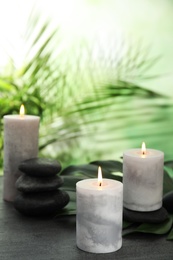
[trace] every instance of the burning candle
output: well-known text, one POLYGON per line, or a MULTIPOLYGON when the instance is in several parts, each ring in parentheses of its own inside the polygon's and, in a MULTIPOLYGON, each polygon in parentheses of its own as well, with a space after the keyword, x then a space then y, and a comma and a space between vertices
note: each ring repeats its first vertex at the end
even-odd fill
POLYGON ((123 204, 125 208, 137 211, 153 211, 158 209, 162 207, 163 178, 164 153, 160 151, 152 149, 146 149, 144 142, 142 145, 142 149, 131 149, 124 152, 123 157, 123 204))
POLYGON ((101 169, 99 166, 98 173, 98 179, 88 179, 80 181, 76 184, 77 192, 77 211, 76 234, 77 246, 82 250, 93 253, 107 253, 111 252, 116 251, 121 248, 122 244, 122 203, 123 187, 122 183, 114 180, 106 179, 102 179, 101 174, 101 169))
POLYGON ((16 195, 15 183, 17 179, 21 174, 19 170, 18 171, 18 166, 21 161, 31 158, 37 157, 38 151, 38 140, 39 122, 40 118, 37 116, 29 115, 25 115, 25 110, 23 104, 20 109, 20 115, 5 115, 4 118, 4 169, 3 192, 3 199, 7 201, 13 201, 16 195))

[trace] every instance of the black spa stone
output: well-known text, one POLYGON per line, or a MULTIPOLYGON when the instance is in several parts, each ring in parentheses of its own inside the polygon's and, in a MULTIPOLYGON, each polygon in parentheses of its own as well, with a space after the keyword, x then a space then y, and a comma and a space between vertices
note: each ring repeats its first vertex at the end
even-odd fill
POLYGON ((16 197, 14 202, 14 206, 16 210, 17 210, 21 213, 28 216, 39 217, 44 217, 56 214, 57 211, 65 207, 68 203, 70 199, 68 193, 64 191, 58 190, 57 191, 45 192, 41 192, 36 194, 34 193, 24 193, 20 192, 16 197))
POLYGON ((126 221, 134 223, 134 222, 139 223, 161 223, 168 219, 169 218, 168 213, 166 209, 162 207, 158 210, 150 212, 142 212, 134 211, 124 208, 123 209, 123 219, 126 221))
POLYGON ((30 176, 23 173, 18 179, 16 182, 16 189, 22 192, 35 192, 46 191, 50 191, 57 190, 57 188, 61 187, 63 183, 63 179, 59 176, 46 177, 44 178, 30 176))
POLYGON ((164 195, 163 200, 163 205, 166 210, 171 213, 173 213, 173 191, 170 192, 164 195))
POLYGON ((43 158, 33 158, 24 161, 20 163, 19 168, 19 170, 27 174, 27 175, 39 177, 47 177, 54 176, 61 171, 61 167, 60 163, 54 160, 43 158))

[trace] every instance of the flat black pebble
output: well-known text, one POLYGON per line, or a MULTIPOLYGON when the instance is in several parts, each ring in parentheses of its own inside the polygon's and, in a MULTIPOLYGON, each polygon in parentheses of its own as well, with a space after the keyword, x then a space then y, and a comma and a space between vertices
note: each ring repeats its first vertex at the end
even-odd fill
POLYGON ((61 171, 61 167, 60 163, 54 160, 43 158, 33 158, 31 159, 26 160, 22 162, 21 162, 18 168, 19 168, 19 170, 27 174, 28 175, 36 177, 47 177, 54 176, 61 171))
POLYGON ((134 211, 124 208, 123 209, 123 219, 130 222, 134 223, 161 223, 168 219, 169 218, 168 213, 166 209, 162 207, 158 210, 150 212, 142 212, 134 211))
POLYGON ((25 215, 38 217, 43 217, 55 214, 61 209, 65 207, 68 203, 70 199, 68 193, 64 191, 58 190, 56 191, 45 192, 35 193, 24 193, 20 192, 16 197, 14 201, 14 206, 16 210, 25 215))
POLYGON ((163 205, 166 210, 171 213, 173 213, 173 191, 170 192, 164 195, 163 200, 163 205))
POLYGON ((22 192, 35 192, 46 191, 50 191, 57 190, 57 188, 61 187, 63 183, 63 179, 59 176, 55 176, 42 178, 30 176, 23 173, 18 179, 16 182, 16 189, 22 192))

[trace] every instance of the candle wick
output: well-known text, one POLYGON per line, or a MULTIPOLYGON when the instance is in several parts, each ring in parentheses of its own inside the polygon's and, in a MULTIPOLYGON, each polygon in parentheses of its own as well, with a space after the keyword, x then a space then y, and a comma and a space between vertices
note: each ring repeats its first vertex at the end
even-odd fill
POLYGON ((101 182, 100 181, 99 186, 101 186, 101 182))

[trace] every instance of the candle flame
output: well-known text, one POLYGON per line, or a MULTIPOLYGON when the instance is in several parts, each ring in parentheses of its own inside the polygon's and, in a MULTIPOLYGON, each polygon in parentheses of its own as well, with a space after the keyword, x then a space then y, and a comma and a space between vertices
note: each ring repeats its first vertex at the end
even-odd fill
POLYGON ((145 142, 142 142, 142 148, 141 149, 142 155, 146 155, 146 147, 145 142))
POLYGON ((102 171, 100 165, 98 168, 98 186, 102 186, 102 171))
POLYGON ((20 116, 24 116, 25 114, 25 108, 23 104, 22 104, 20 108, 20 113, 19 111, 20 116))

